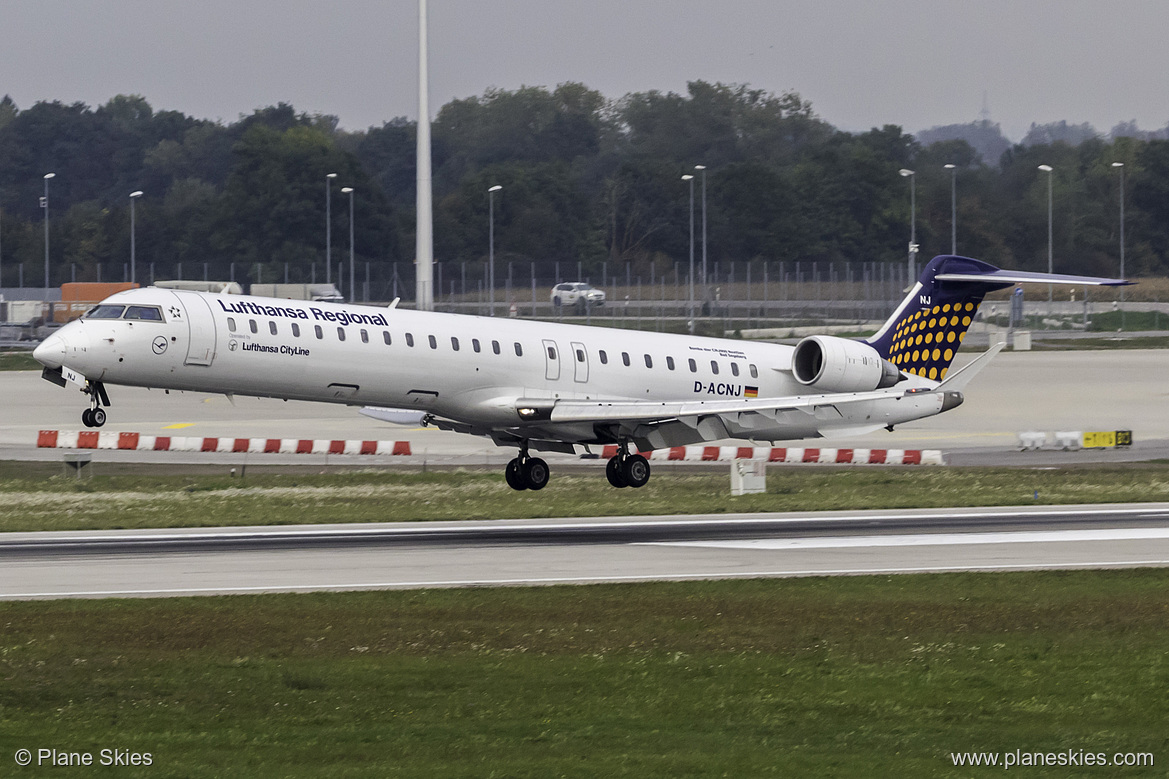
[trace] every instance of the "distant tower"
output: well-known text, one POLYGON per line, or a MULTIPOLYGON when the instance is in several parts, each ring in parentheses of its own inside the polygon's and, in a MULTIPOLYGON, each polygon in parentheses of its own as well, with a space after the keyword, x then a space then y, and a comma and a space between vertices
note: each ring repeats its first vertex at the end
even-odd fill
POLYGON ((990 114, 988 100, 988 94, 986 90, 983 91, 982 106, 980 113, 980 121, 985 124, 990 124, 990 114))

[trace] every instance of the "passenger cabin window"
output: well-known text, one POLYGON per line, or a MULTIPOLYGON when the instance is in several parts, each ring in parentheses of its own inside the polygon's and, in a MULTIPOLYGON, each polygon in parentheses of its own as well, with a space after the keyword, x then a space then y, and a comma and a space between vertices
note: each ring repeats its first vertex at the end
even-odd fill
POLYGON ((277 326, 275 321, 270 321, 269 326, 270 334, 277 335, 277 326))
POLYGON ((406 333, 405 336, 406 343, 408 347, 414 347, 414 339, 412 333, 406 333))
POLYGON ((494 354, 498 355, 501 354, 501 349, 500 345, 498 341, 492 340, 492 347, 494 354))
POLYGON ((515 341, 514 346, 515 353, 517 357, 522 357, 523 353, 521 344, 515 341))
POLYGON ((109 304, 96 306, 86 313, 85 317, 93 319, 120 319, 123 313, 125 307, 118 305, 110 305, 109 304))
POLYGON ((227 320, 229 332, 236 332, 236 323, 233 317, 228 317, 227 320))
POLYGON ((161 311, 158 307, 152 306, 131 305, 127 307, 124 318, 128 320, 138 320, 163 322, 163 317, 161 311))
POLYGON ((479 339, 472 339, 472 345, 474 353, 480 353, 481 349, 481 345, 479 339))
POLYGON ((321 325, 314 325, 315 335, 317 339, 323 339, 323 331, 321 325))
POLYGON ((733 376, 739 376, 740 372, 738 364, 731 362, 731 372, 733 376))
POLYGON ((547 350, 548 359, 553 360, 557 359, 555 350, 553 347, 549 346, 547 350))
POLYGON ((690 371, 696 374, 697 370, 696 362, 692 357, 688 361, 690 371))
POLYGON ((339 326, 337 329, 337 333, 339 341, 344 341, 346 337, 346 333, 344 327, 339 326))
POLYGON ((249 325, 250 331, 254 334, 258 332, 258 328, 256 320, 252 319, 253 320, 249 320, 249 325))
POLYGON ((294 337, 300 337, 300 327, 298 323, 291 323, 291 330, 294 337))
POLYGON ((432 349, 437 349, 437 341, 435 335, 429 335, 428 340, 429 344, 432 349))
POLYGON ((452 350, 456 352, 460 350, 460 346, 459 341, 457 337, 451 336, 451 342, 452 350))
POLYGON ((361 328, 360 332, 361 340, 364 344, 369 342, 369 335, 367 330, 361 328))
POLYGON ((644 354, 644 359, 646 367, 652 369, 653 365, 652 364, 652 359, 650 355, 644 354))
POLYGON ((666 356, 666 362, 667 368, 672 371, 675 370, 675 364, 673 356, 666 356))
POLYGON ((585 363, 585 353, 583 349, 576 349, 575 351, 576 357, 578 362, 585 363))
POLYGON ((757 368, 755 364, 749 364, 749 371, 752 378, 758 378, 758 372, 757 368))
POLYGON ((627 367, 631 365, 629 354, 625 352, 622 352, 622 359, 623 365, 627 366, 627 367))
POLYGON ((383 340, 386 345, 391 345, 391 334, 387 331, 383 331, 383 340))
POLYGON ((607 364, 608 362, 607 352, 604 350, 599 350, 599 357, 601 364, 607 364))
POLYGON ((711 370, 714 375, 719 375, 719 367, 717 361, 713 360, 711 362, 711 370))

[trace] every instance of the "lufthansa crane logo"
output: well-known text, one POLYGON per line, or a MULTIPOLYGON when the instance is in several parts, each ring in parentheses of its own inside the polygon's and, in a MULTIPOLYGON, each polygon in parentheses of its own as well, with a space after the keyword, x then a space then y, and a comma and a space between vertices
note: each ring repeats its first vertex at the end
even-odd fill
POLYGON ((152 349, 156 355, 162 355, 167 350, 168 342, 164 336, 157 336, 152 343, 152 349))

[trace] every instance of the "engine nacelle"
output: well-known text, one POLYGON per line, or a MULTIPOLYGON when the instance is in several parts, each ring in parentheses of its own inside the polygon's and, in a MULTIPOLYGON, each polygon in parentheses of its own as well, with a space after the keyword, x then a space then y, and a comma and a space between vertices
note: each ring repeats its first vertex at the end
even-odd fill
POLYGON ((857 341, 830 336, 810 336, 800 341, 793 354, 792 363, 793 375, 799 383, 821 390, 836 392, 864 392, 893 386, 903 379, 900 370, 890 362, 882 358, 877 351, 868 345, 857 341))

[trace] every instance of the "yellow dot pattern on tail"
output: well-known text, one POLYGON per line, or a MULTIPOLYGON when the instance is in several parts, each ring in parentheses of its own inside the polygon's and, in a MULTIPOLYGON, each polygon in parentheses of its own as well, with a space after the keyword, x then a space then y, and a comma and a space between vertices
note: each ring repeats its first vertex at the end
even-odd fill
POLYGON ((922 309, 900 321, 894 334, 889 360, 902 371, 937 381, 944 379, 955 353, 959 348, 974 317, 978 306, 973 302, 959 302, 922 309))

